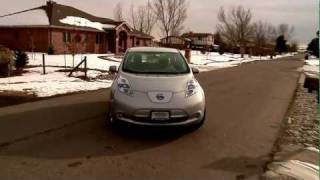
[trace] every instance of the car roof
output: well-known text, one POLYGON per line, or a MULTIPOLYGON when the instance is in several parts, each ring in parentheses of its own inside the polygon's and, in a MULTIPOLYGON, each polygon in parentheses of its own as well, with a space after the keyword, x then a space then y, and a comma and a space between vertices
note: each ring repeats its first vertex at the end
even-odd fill
POLYGON ((165 52, 174 53, 178 53, 180 52, 176 49, 171 48, 155 47, 136 47, 128 49, 128 52, 165 52))

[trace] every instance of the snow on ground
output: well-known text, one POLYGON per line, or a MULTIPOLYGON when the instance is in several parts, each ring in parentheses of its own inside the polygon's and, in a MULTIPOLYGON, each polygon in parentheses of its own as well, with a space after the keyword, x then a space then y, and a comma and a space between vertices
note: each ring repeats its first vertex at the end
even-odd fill
POLYGON ((19 26, 34 25, 32 26, 41 25, 49 25, 49 22, 48 17, 46 13, 43 9, 34 9, 36 10, 32 10, 14 14, 6 16, 0 18, 0 22, 1 26, 19 26))
MULTIPOLYGON (((208 71, 217 69, 224 68, 239 66, 240 64, 250 62, 264 60, 271 60, 269 56, 261 56, 263 57, 258 56, 254 56, 250 57, 246 54, 242 59, 240 54, 232 54, 226 53, 222 55, 216 52, 214 52, 203 54, 199 51, 192 51, 191 54, 191 66, 197 68, 201 71, 208 71)), ((292 54, 285 54, 283 55, 277 55, 277 56, 273 58, 275 59, 286 57, 294 55, 292 54)), ((183 55, 186 52, 182 51, 181 51, 183 55)))
MULTIPOLYGON (((80 63, 82 59, 86 56, 87 58, 87 67, 90 69, 105 71, 108 71, 110 66, 115 65, 115 66, 119 66, 119 62, 114 62, 99 58, 101 56, 115 56, 112 54, 79 54, 75 55, 75 60, 73 64, 73 56, 69 54, 66 55, 45 55, 45 65, 48 66, 70 67, 74 67, 80 63)), ((43 64, 42 59, 42 54, 40 53, 28 53, 29 59, 29 65, 36 66, 40 66, 43 64)))
POLYGON ((96 90, 110 87, 112 81, 108 80, 103 80, 95 78, 101 75, 108 75, 108 73, 102 73, 108 71, 110 66, 113 65, 119 66, 119 59, 114 62, 99 58, 100 56, 109 57, 109 56, 113 57, 115 55, 107 54, 95 54, 75 55, 73 64, 73 55, 45 55, 46 75, 42 75, 42 53, 29 53, 29 66, 37 66, 35 67, 26 69, 27 72, 20 76, 5 78, 0 78, 0 92, 7 91, 27 92, 28 93, 33 94, 39 97, 46 97, 77 92, 84 91, 96 90), (86 55, 87 57, 88 73, 87 71, 88 78, 94 80, 86 81, 76 77, 85 75, 83 72, 75 72, 72 77, 68 77, 69 73, 63 72, 57 72, 60 70, 70 69, 78 64, 86 55))
POLYGON ((315 66, 319 66, 319 59, 315 59, 317 58, 313 59, 305 60, 305 63, 308 65, 315 66))
MULTIPOLYGON (((0 78, 0 91, 11 91, 26 92, 35 95, 39 97, 47 97, 64 94, 77 92, 84 91, 96 90, 110 87, 112 81, 106 80, 85 81, 78 78, 72 77, 68 77, 68 73, 62 72, 56 72, 62 68, 50 67, 46 67, 47 74, 42 76, 42 67, 36 67, 34 68, 26 68, 27 72, 22 75, 24 76, 18 76, 6 78, 0 78)), ((88 76, 92 78, 96 77, 102 74, 101 72, 92 70, 88 70, 88 76)))
POLYGON ((273 164, 270 168, 271 169, 279 174, 284 175, 285 175, 288 177, 292 177, 292 179, 303 180, 319 180, 319 166, 304 162, 297 160, 288 160, 290 161, 282 162, 278 162, 273 164))
POLYGON ((112 61, 121 63, 122 59, 122 58, 111 56, 105 56, 101 58, 112 61))
MULTIPOLYGON (((262 60, 272 60, 267 56, 260 57, 258 56, 254 56, 250 57, 247 55, 243 58, 238 54, 228 54, 228 53, 221 55, 215 52, 210 53, 202 55, 200 51, 192 51, 191 58, 191 66, 199 68, 200 71, 208 71, 217 69, 237 66, 244 63, 262 60)), ((45 58, 46 59, 45 64, 48 66, 73 67, 77 65, 81 60, 85 56, 87 56, 88 68, 97 70, 108 71, 109 67, 113 65, 119 66, 122 59, 118 57, 116 57, 112 54, 85 54, 81 55, 79 54, 75 56, 75 62, 73 65, 73 59, 72 55, 46 55, 45 58)), ((42 65, 42 54, 38 53, 35 53, 34 56, 30 53, 29 55, 30 59, 29 61, 29 65, 33 65, 38 66, 42 65)), ((293 56, 290 54, 283 55, 277 55, 274 59, 290 56, 293 56)), ((184 54, 184 51, 181 52, 184 54)))
POLYGON ((305 60, 305 64, 303 68, 303 71, 307 76, 312 77, 318 78, 319 76, 319 59, 308 59, 310 60, 305 60))

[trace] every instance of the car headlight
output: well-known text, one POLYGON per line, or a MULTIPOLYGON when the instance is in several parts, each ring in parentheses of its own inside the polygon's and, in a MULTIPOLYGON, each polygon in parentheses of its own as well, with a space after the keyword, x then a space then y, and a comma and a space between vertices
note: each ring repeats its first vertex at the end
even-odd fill
POLYGON ((123 93, 131 96, 133 93, 131 89, 131 87, 129 81, 127 79, 120 76, 119 78, 118 76, 117 83, 119 91, 123 93))
POLYGON ((192 96, 197 93, 198 89, 198 85, 199 86, 197 81, 195 80, 191 80, 187 82, 186 93, 186 97, 188 97, 192 96))

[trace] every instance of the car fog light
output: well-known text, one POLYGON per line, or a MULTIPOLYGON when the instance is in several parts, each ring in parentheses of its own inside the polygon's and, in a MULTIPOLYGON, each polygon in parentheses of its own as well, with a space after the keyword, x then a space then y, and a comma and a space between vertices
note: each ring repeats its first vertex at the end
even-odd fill
POLYGON ((124 117, 124 114, 122 113, 117 113, 117 117, 120 118, 124 117))
POLYGON ((194 114, 190 117, 193 118, 200 118, 201 116, 201 112, 200 114, 199 112, 194 114))

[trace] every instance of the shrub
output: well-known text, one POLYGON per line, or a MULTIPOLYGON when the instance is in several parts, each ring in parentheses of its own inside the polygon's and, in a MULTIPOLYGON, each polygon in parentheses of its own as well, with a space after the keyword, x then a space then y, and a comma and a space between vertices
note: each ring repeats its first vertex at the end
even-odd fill
POLYGON ((13 69, 9 68, 12 67, 14 63, 14 53, 9 49, 1 45, 0 46, 0 75, 3 76, 7 76, 10 72, 13 69))
POLYGON ((54 53, 54 47, 51 43, 51 45, 49 45, 48 49, 48 53, 49 55, 53 55, 54 53))
POLYGON ((220 55, 223 55, 225 53, 225 49, 224 46, 220 46, 218 51, 220 55))
POLYGON ((15 65, 17 70, 20 71, 28 64, 29 57, 28 56, 25 52, 18 50, 20 51, 16 51, 15 54, 15 65))
POLYGON ((283 35, 279 36, 276 40, 276 45, 275 50, 279 53, 281 54, 288 51, 287 41, 283 35))

